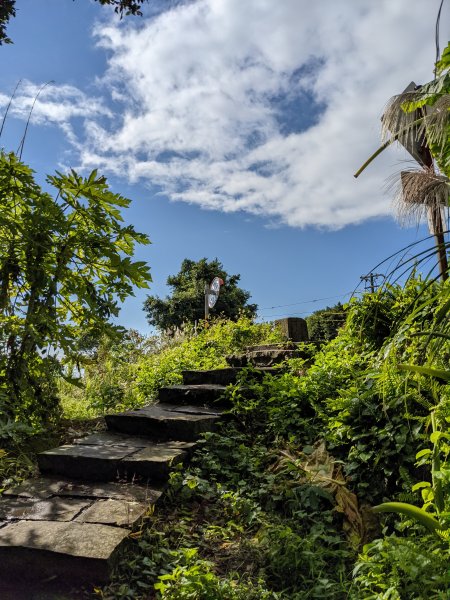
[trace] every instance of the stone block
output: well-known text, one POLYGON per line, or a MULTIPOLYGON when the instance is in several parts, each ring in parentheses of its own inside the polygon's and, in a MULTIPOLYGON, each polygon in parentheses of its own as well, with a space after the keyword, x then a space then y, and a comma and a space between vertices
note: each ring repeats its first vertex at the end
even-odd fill
POLYGON ((91 523, 97 523, 115 526, 122 526, 130 528, 144 515, 148 508, 146 503, 132 502, 125 500, 105 499, 96 501, 79 515, 75 520, 78 522, 91 523))
POLYGON ((119 550, 123 545, 129 533, 126 529, 97 524, 69 522, 18 521, 0 529, 0 581, 18 577, 21 581, 59 577, 77 581, 79 585, 83 582, 96 583, 105 582, 108 578, 111 566, 119 550))
POLYGON ((41 521, 70 521, 75 517, 84 509, 89 506, 90 501, 86 499, 66 498, 57 497, 44 500, 36 500, 28 498, 12 498, 0 499, 0 518, 7 520, 16 520, 20 519, 24 520, 41 521))
POLYGON ((280 319, 274 321, 275 326, 279 328, 286 337, 293 342, 308 342, 309 338, 306 321, 301 318, 297 318, 292 317, 288 318, 280 319))
MULTIPOLYGON (((161 388, 158 393, 158 398, 160 403, 178 404, 198 406, 206 406, 214 404, 220 404, 223 395, 225 391, 225 385, 211 384, 193 384, 191 385, 178 385, 161 388)), ((209 410, 213 413, 213 408, 209 410)))
POLYGON ((203 410, 197 406, 184 406, 165 404, 153 405, 136 410, 113 415, 106 415, 108 429, 132 435, 147 436, 157 441, 177 440, 190 442, 194 441, 203 433, 213 429, 219 415, 214 409, 203 410))

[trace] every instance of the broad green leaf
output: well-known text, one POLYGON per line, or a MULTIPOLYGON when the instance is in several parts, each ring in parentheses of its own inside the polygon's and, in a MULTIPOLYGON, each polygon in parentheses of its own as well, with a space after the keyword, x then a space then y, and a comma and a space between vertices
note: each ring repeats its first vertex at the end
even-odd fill
POLYGON ((398 365, 399 370, 407 371, 441 379, 446 381, 450 381, 450 371, 447 370, 437 369, 429 367, 414 365, 402 364, 398 365))
POLYGON ((429 530, 429 531, 438 535, 438 531, 447 528, 441 525, 438 520, 422 509, 408 503, 396 502, 387 502, 371 508, 372 512, 377 513, 387 513, 391 512, 404 515, 417 521, 429 530))

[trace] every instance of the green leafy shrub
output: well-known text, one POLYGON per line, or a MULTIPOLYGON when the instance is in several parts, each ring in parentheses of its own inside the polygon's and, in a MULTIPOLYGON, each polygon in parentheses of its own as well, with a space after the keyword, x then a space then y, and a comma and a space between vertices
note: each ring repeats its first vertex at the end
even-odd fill
POLYGON ((309 337, 310 341, 315 342, 319 344, 323 344, 330 341, 336 337, 341 327, 345 324, 347 316, 347 309, 340 303, 338 303, 334 306, 316 311, 306 318, 309 337))
POLYGON ((378 539, 364 547, 353 572, 354 581, 351 588, 350 599, 357 600, 363 598, 369 600, 444 600, 450 598, 450 588, 449 549, 448 544, 439 542, 431 536, 418 537, 412 536, 407 538, 392 536, 378 539))
POLYGON ((239 580, 237 575, 220 578, 213 571, 213 563, 199 559, 197 549, 192 548, 188 549, 182 549, 178 552, 179 558, 178 563, 172 571, 159 577, 154 589, 159 591, 161 600, 262 600, 277 599, 278 595, 265 589, 260 582, 253 582, 247 583, 239 580))

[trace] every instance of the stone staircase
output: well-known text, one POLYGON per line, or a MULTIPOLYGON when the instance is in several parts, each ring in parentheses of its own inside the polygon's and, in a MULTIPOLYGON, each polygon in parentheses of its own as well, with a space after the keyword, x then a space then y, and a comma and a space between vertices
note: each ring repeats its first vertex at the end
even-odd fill
MULTIPOLYGON (((179 463, 185 463, 195 448, 197 439, 202 433, 213 430, 226 408, 223 393, 227 385, 234 382, 243 365, 256 364, 255 377, 261 377, 267 372, 278 372, 272 365, 287 357, 278 346, 249 350, 248 356, 238 365, 235 356, 229 359, 231 367, 208 371, 184 371, 183 384, 160 389, 158 403, 143 408, 105 416, 107 430, 89 435, 70 444, 48 450, 37 455, 41 476, 4 492, 0 499, 0 598, 6 600, 78 597, 74 596, 53 596, 48 592, 38 593, 48 582, 65 587, 98 584, 108 580, 110 570, 121 549, 125 547, 132 529, 161 497, 171 469, 179 463), (22 597, 17 590, 25 584, 28 590, 22 597)), ((288 349, 289 357, 296 350, 288 349)))

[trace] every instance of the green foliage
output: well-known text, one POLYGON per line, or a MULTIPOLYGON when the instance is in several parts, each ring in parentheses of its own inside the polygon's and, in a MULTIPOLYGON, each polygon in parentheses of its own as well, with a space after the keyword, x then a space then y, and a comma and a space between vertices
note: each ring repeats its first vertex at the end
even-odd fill
POLYGON ((306 318, 309 337, 310 341, 320 343, 329 342, 337 336, 339 330, 345 323, 347 314, 343 305, 339 302, 334 306, 316 311, 306 318))
POLYGON ((230 275, 223 269, 223 265, 216 259, 208 262, 205 257, 196 262, 188 259, 183 260, 179 274, 168 277, 167 285, 172 288, 172 295, 164 300, 154 296, 148 296, 144 304, 149 323, 162 331, 178 329, 187 323, 193 324, 204 319, 204 296, 205 284, 210 284, 213 278, 217 276, 224 281, 218 300, 212 313, 235 321, 244 314, 250 317, 256 315, 257 305, 247 303, 251 293, 242 290, 237 284, 240 279, 240 275, 230 275))
POLYGON ((277 595, 264 589, 260 583, 243 583, 236 579, 229 577, 221 579, 212 571, 213 562, 198 559, 198 551, 195 547, 188 549, 183 549, 178 553, 182 558, 171 572, 160 576, 157 584, 155 584, 155 589, 159 591, 161 600, 262 600, 277 599, 277 595))
MULTIPOLYGON (((5 488, 20 482, 27 477, 36 475, 36 464, 32 457, 27 453, 16 448, 8 452, 0 448, 0 497, 5 488)), ((20 432, 22 436, 25 432, 20 432)))
POLYGON ((358 338, 362 344, 367 344, 370 349, 379 349, 387 338, 389 337, 394 327, 396 315, 395 307, 397 297, 401 292, 400 288, 388 287, 381 288, 375 293, 365 294, 359 299, 353 298, 349 305, 348 328, 352 333, 352 335, 358 338))
MULTIPOLYGON (((113 338, 106 336, 102 337, 96 349, 85 362, 83 375, 80 379, 81 386, 77 389, 61 377, 59 384, 59 390, 64 411, 66 417, 74 417, 78 415, 69 413, 72 399, 77 398, 78 412, 83 405, 94 415, 103 414, 110 410, 120 411, 135 406, 137 399, 137 391, 136 378, 139 362, 146 356, 158 350, 160 341, 156 336, 144 337, 134 330, 129 330, 120 336, 113 338)), ((67 375, 70 375, 69 380, 73 379, 74 368, 72 364, 67 369, 67 375)))
MULTIPOLYGON (((94 0, 103 5, 113 6, 116 13, 120 14, 121 18, 124 15, 142 15, 141 8, 144 3, 149 0, 94 0)), ((0 45, 9 43, 13 43, 6 33, 6 28, 11 18, 16 17, 16 12, 15 8, 16 0, 1 0, 0 11, 0 45)))
POLYGON ((408 113, 421 109, 424 116, 420 133, 426 133, 426 139, 432 155, 442 173, 450 178, 450 119, 448 107, 448 96, 450 92, 450 42, 444 50, 440 60, 436 64, 437 78, 420 87, 418 97, 406 102, 402 106, 403 110, 408 113), (433 107, 433 110, 427 110, 427 107, 433 107))
POLYGON ((146 235, 137 233, 132 226, 123 226, 120 209, 129 206, 129 200, 110 191, 105 180, 94 171, 86 179, 71 171, 67 176, 60 173, 48 177, 47 182, 57 190, 55 199, 35 183, 32 170, 18 160, 15 154, 0 155, 0 194, 2 206, 0 226, 0 408, 2 422, 9 419, 38 427, 57 415, 56 376, 61 372, 60 359, 78 361, 82 358, 77 342, 82 334, 97 338, 116 329, 109 321, 109 317, 118 315, 120 302, 133 293, 133 286, 146 287, 150 277, 146 263, 130 261, 136 244, 149 244, 146 235))
POLYGON ((449 549, 448 544, 439 543, 433 536, 404 538, 393 536, 378 539, 364 547, 353 572, 354 582, 351 588, 350 596, 351 600, 359 600, 363 598, 369 600, 444 600, 450 598, 450 591, 449 549))
POLYGON ((127 15, 135 15, 142 16, 141 8, 144 3, 149 1, 147 0, 96 0, 102 5, 106 5, 113 6, 116 13, 120 14, 121 18, 124 14, 127 15))
POLYGON ((7 36, 6 31, 6 27, 9 22, 11 18, 15 17, 16 13, 15 8, 15 0, 3 0, 0 6, 0 45, 4 44, 8 44, 12 43, 11 39, 7 36))

